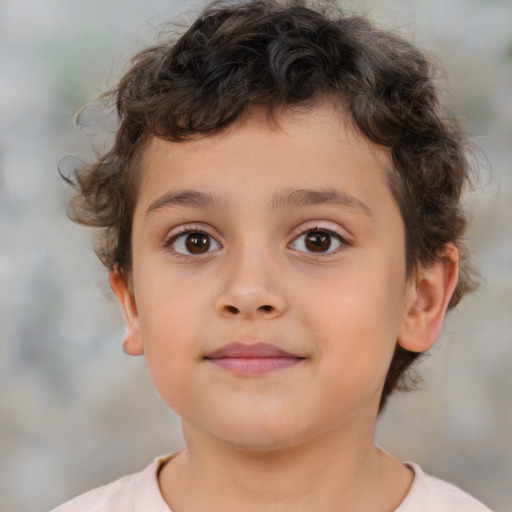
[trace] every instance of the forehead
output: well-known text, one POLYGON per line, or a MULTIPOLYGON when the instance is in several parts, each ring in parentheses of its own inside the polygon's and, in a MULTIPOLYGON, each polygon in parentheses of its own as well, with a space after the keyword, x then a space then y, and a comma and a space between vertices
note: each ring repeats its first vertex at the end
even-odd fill
POLYGON ((349 121, 346 112, 338 106, 325 102, 309 108, 282 109, 270 118, 266 108, 253 108, 241 119, 220 133, 208 136, 198 136, 183 142, 169 142, 155 138, 150 141, 141 160, 141 183, 139 199, 147 204, 168 189, 207 190, 218 199, 217 204, 226 203, 235 196, 242 196, 252 187, 254 194, 266 192, 266 200, 275 202, 280 190, 284 192, 292 188, 307 189, 341 189, 342 193, 356 192, 364 197, 383 188, 388 192, 388 174, 391 170, 391 159, 388 151, 368 141, 349 121))

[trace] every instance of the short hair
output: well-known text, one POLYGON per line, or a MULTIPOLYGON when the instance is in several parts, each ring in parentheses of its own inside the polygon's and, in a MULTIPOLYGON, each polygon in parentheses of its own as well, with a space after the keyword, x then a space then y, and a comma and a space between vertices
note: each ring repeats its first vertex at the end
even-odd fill
MULTIPOLYGON (((424 52, 394 33, 373 26, 365 17, 345 14, 333 0, 314 4, 299 0, 215 1, 209 4, 185 32, 137 54, 116 88, 103 96, 117 106, 118 127, 114 143, 97 161, 76 171, 68 180, 76 189, 69 206, 69 216, 76 222, 97 228, 96 253, 107 269, 115 268, 127 278, 131 270, 131 229, 139 180, 141 155, 152 137, 177 142, 221 132, 242 118, 252 106, 263 106, 271 117, 279 108, 309 106, 328 98, 343 106, 351 123, 370 141, 389 150, 393 165, 388 177, 390 188, 399 206, 405 227, 406 273, 411 277, 419 264, 427 266, 442 258, 445 245, 452 242, 460 252, 460 276, 448 308, 453 308, 464 294, 476 287, 477 275, 470 263, 464 237, 467 221, 461 205, 461 196, 471 177, 470 142, 461 124, 442 104, 436 65, 424 52)), ((412 381, 408 369, 420 354, 402 349, 397 343, 383 390, 380 408, 394 389, 409 389, 412 381)))

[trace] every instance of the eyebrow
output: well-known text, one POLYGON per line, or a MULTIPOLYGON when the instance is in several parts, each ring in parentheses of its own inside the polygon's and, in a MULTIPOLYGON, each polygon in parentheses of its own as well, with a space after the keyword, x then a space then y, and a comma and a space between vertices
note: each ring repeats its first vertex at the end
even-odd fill
MULTIPOLYGON (((362 213, 371 219, 375 218, 372 210, 361 200, 336 188, 316 189, 302 189, 287 189, 276 194, 270 202, 270 212, 285 208, 297 208, 318 205, 330 205, 353 210, 357 213, 362 213)), ((152 202, 146 211, 146 216, 155 211, 165 207, 180 206, 194 208, 206 208, 217 207, 223 209, 228 209, 231 201, 227 198, 217 194, 201 192, 196 190, 180 190, 167 192, 152 202)))
POLYGON ((151 203, 146 212, 146 216, 152 212, 160 209, 164 207, 181 206, 193 208, 203 208, 218 207, 226 210, 229 206, 229 200, 216 194, 206 193, 194 190, 182 190, 180 191, 171 191, 164 194, 151 203))
POLYGON ((351 209, 359 213, 363 213, 371 219, 373 219, 374 215, 371 209, 361 200, 343 191, 333 188, 328 188, 324 189, 290 189, 276 194, 270 204, 271 210, 274 211, 283 208, 289 208, 319 205, 329 205, 351 209))

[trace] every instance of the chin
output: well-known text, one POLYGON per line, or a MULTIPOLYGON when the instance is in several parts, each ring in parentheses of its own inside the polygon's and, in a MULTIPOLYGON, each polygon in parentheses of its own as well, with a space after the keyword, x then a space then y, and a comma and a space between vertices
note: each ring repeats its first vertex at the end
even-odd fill
POLYGON ((307 433, 301 430, 297 422, 288 421, 281 415, 277 417, 264 417, 251 414, 249 418, 229 418, 225 417, 226 421, 221 423, 216 422, 215 425, 211 425, 210 436, 225 445, 238 450, 249 452, 274 452, 283 450, 302 443, 308 438, 307 433))
POLYGON ((260 432, 253 436, 243 435, 238 435, 235 439, 234 437, 224 438, 217 438, 223 445, 241 452, 252 453, 267 454, 274 453, 289 449, 297 444, 288 436, 281 436, 273 435, 265 436, 260 432))

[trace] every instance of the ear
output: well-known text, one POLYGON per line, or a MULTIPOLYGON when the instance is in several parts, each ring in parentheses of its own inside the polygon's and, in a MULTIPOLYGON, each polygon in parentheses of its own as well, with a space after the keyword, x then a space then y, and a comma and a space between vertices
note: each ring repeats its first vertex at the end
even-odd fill
POLYGON ((441 332, 445 315, 451 297, 455 289, 458 280, 459 260, 459 254, 457 249, 451 242, 445 248, 439 259, 427 267, 420 268, 409 284, 405 309, 398 336, 397 341, 402 348, 414 352, 422 352, 432 347, 439 336, 441 332))
POLYGON ((120 274, 116 267, 109 272, 109 278, 111 286, 120 304, 124 318, 126 327, 126 331, 123 343, 123 349, 126 354, 133 355, 143 355, 144 351, 142 341, 139 318, 134 295, 131 284, 126 282, 125 278, 120 274))

